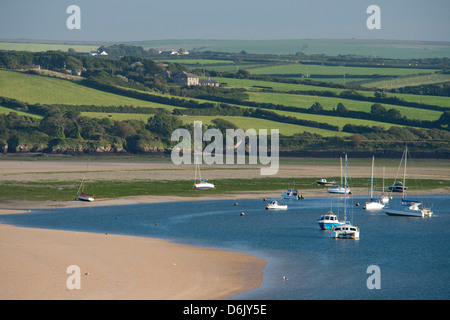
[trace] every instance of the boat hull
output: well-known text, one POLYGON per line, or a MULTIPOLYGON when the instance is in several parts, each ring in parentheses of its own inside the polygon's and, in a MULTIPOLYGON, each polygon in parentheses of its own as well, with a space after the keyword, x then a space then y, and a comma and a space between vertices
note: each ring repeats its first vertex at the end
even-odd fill
POLYGON ((198 183, 200 184, 195 184, 195 188, 200 190, 209 189, 213 189, 215 188, 214 184, 208 183, 198 183))
POLYGON ((82 201, 93 202, 94 200, 95 199, 91 196, 86 196, 88 195, 80 196, 82 195, 78 196, 78 200, 82 201))
POLYGON ((287 205, 283 205, 273 206, 268 205, 266 208, 268 210, 287 210, 287 205))
POLYGON ((266 206, 266 210, 287 210, 288 205, 278 203, 277 201, 272 201, 271 203, 266 206))
POLYGON ((346 239, 359 240, 359 232, 333 232, 332 237, 338 239, 346 239))
POLYGON ((328 193, 343 194, 348 193, 346 194, 351 194, 351 193, 350 189, 346 189, 343 187, 333 187, 328 189, 327 188, 328 193))
POLYGON ((385 213, 391 216, 400 216, 417 217, 421 217, 423 218, 428 216, 431 217, 432 215, 431 211, 425 209, 419 210, 413 210, 403 209, 405 210, 399 209, 387 209, 386 208, 385 213))
POLYGON ((341 223, 340 225, 335 227, 331 233, 330 235, 332 238, 341 239, 347 239, 358 240, 359 238, 360 233, 359 228, 348 223, 341 223))
POLYGON ((367 202, 364 207, 364 209, 369 210, 380 210, 384 208, 385 206, 385 205, 379 202, 367 202))
POLYGON ((339 223, 324 222, 320 222, 318 223, 321 230, 331 230, 335 228, 335 227, 339 225, 339 223))

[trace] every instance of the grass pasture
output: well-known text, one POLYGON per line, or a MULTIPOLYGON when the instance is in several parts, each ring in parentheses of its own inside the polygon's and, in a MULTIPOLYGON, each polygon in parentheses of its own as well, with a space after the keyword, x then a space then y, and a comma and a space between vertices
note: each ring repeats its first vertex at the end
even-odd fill
POLYGON ((28 51, 31 52, 54 51, 60 51, 67 52, 71 48, 78 52, 87 52, 94 51, 98 49, 99 45, 91 45, 71 44, 57 43, 59 44, 53 43, 36 43, 14 42, 0 42, 0 50, 28 51))
POLYGON ((410 76, 393 79, 389 79, 378 81, 373 81, 361 83, 364 87, 375 88, 393 89, 408 86, 415 86, 433 84, 446 82, 450 82, 450 74, 443 74, 433 73, 435 74, 420 75, 410 76))
MULTIPOLYGON (((373 102, 360 101, 347 99, 337 98, 323 97, 303 95, 263 92, 249 92, 250 100, 259 102, 263 102, 286 105, 287 106, 292 106, 304 109, 308 109, 316 102, 320 102, 325 110, 330 110, 335 109, 338 103, 343 103, 348 110, 370 112, 373 102)), ((386 104, 382 104, 388 109, 393 108, 399 110, 402 116, 406 116, 411 119, 432 120, 432 121, 437 120, 441 116, 442 112, 423 109, 405 107, 386 104)))
POLYGON ((84 105, 118 106, 123 105, 130 105, 143 107, 164 108, 173 108, 173 107, 156 103, 126 97, 86 87, 70 81, 42 76, 9 71, 0 70, 0 96, 11 98, 30 103, 53 104, 84 105))

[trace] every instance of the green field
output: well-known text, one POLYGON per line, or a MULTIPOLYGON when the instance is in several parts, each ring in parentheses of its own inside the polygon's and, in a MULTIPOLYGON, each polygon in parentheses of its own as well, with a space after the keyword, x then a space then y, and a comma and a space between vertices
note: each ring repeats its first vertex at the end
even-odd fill
MULTIPOLYGON (((211 78, 228 87, 243 88, 249 91, 260 91, 265 88, 276 91, 283 91, 287 92, 292 91, 327 91, 339 94, 348 89, 341 89, 322 86, 316 86, 300 84, 295 84, 278 82, 257 80, 214 77, 211 78)), ((421 103, 450 108, 449 98, 441 96, 417 95, 410 94, 388 93, 388 97, 396 97, 404 100, 404 101, 421 103)), ((375 91, 367 90, 369 91, 356 90, 357 93, 364 96, 373 97, 375 91)), ((371 85, 367 84, 367 86, 374 87, 371 85)))
MULTIPOLYGON (((315 96, 290 94, 263 92, 249 92, 250 100, 260 102, 264 102, 298 107, 304 109, 310 108, 315 102, 319 101, 325 110, 330 110, 335 109, 338 103, 342 103, 349 110, 369 112, 374 102, 369 102, 346 99, 338 98, 321 97, 315 96)), ((399 110, 402 115, 412 119, 432 120, 433 121, 438 119, 442 113, 442 112, 423 109, 411 108, 386 104, 382 104, 388 109, 393 108, 399 110)))
POLYGON ((372 81, 361 83, 365 87, 374 88, 379 88, 390 89, 403 87, 408 86, 415 86, 431 84, 439 83, 448 82, 450 81, 450 74, 429 74, 425 75, 422 75, 403 77, 396 79, 388 79, 381 81, 372 81))
MULTIPOLYGON (((221 179, 214 182, 216 189, 212 189, 205 192, 200 192, 192 188, 192 180, 152 180, 120 181, 116 180, 94 181, 89 183, 89 192, 94 194, 96 198, 116 198, 130 196, 157 195, 176 195, 184 197, 198 197, 206 194, 213 195, 233 194, 240 192, 265 191, 283 190, 292 185, 292 178, 285 178, 268 177, 252 179, 221 179)), ((49 180, 40 182, 32 181, 28 182, 18 181, 0 182, 0 201, 64 201, 75 200, 80 181, 71 181, 57 182, 49 180)), ((440 180, 422 179, 418 185, 410 184, 408 190, 422 190, 440 188, 446 188, 450 186, 450 180, 440 180)), ((303 178, 299 183, 301 189, 315 189, 320 190, 324 187, 318 186, 315 182, 318 178, 303 178)), ((368 187, 368 178, 352 178, 349 182, 352 188, 363 187, 368 187)), ((382 186, 382 179, 374 179, 374 185, 382 186)), ((330 177, 328 178, 338 180, 340 177, 330 177)))
POLYGON ((60 51, 67 52, 71 48, 78 52, 87 52, 94 51, 98 49, 99 45, 87 45, 71 44, 37 43, 30 43, 8 42, 0 42, 0 50, 28 51, 32 52, 51 51, 60 51))
MULTIPOLYGON (((130 105, 143 107, 162 108, 171 111, 176 107, 126 97, 93 89, 72 81, 3 70, 0 74, 0 96, 11 98, 30 103, 111 106, 130 105)), ((325 110, 331 110, 336 107, 338 103, 342 103, 350 110, 369 112, 373 103, 347 99, 282 93, 283 91, 298 90, 324 90, 328 88, 305 85, 288 84, 262 81, 221 78, 217 78, 221 82, 227 82, 229 87, 242 87, 247 90, 251 101, 277 104, 307 109, 316 102, 320 102, 325 110), (254 86, 264 86, 279 90, 281 92, 264 92, 254 86)), ((221 117, 244 129, 252 128, 257 129, 279 129, 282 135, 291 135, 305 131, 322 135, 326 137, 333 136, 344 137, 350 135, 346 133, 267 120, 244 117, 221 117)), ((320 122, 342 127, 346 124, 350 124, 370 126, 380 126, 387 129, 396 125, 384 122, 313 114, 299 113, 289 111, 273 110, 278 114, 295 118, 320 122)), ((387 108, 395 108, 410 119, 437 120, 442 112, 391 105, 383 105, 387 108)), ((82 115, 98 118, 108 117, 114 120, 122 120, 137 119, 146 122, 151 115, 147 114, 138 114, 86 112, 82 115)), ((218 116, 204 117, 185 116, 180 118, 185 122, 191 122, 195 120, 201 120, 208 124, 218 116)), ((448 106, 448 97, 432 97, 444 104, 448 106)), ((419 97, 412 95, 403 95, 410 97, 429 99, 429 97, 419 97)), ((338 93, 344 89, 331 89, 329 90, 338 93)), ((10 109, 2 108, 0 112, 5 113, 10 109)), ((195 99, 200 102, 207 102, 207 100, 195 99)), ((253 108, 245 106, 239 106, 245 108, 253 108)))
POLYGON ((421 73, 431 74, 441 70, 435 70, 408 68, 387 68, 361 67, 339 66, 328 66, 304 64, 297 63, 295 64, 289 64, 285 65, 264 67, 264 68, 251 69, 252 74, 281 74, 285 75, 294 74, 300 74, 309 75, 313 74, 322 75, 371 75, 392 76, 396 75, 401 76, 423 74, 421 73))
POLYGON ((356 55, 381 57, 390 58, 441 58, 450 56, 450 43, 446 42, 407 41, 389 40, 340 39, 287 39, 285 40, 165 40, 137 41, 130 43, 145 48, 168 49, 174 49, 182 48, 190 50, 226 52, 240 52, 244 50, 249 53, 262 54, 294 54, 300 51, 308 55, 315 54, 323 54, 332 56, 352 54, 356 55))
POLYGON ((130 105, 143 107, 164 108, 173 109, 173 107, 131 98, 109 93, 86 87, 71 81, 37 75, 33 75, 16 72, 0 70, 0 96, 11 98, 30 103, 53 104, 84 105, 118 106, 123 105, 130 105))

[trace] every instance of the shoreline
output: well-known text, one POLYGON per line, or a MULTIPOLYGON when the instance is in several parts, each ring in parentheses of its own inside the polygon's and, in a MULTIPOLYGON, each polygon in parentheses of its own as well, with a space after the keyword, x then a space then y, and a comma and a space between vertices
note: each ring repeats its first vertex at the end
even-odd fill
MULTIPOLYGON (((133 196, 114 198, 105 198, 97 199, 92 202, 87 202, 76 200, 64 200, 52 201, 48 200, 40 201, 6 201, 0 202, 0 215, 28 212, 28 210, 59 208, 95 207, 106 206, 145 204, 171 202, 194 201, 223 200, 256 199, 280 199, 282 193, 287 190, 277 190, 268 192, 262 191, 229 193, 218 195, 208 195, 207 189, 204 194, 199 196, 167 196, 151 195, 133 196)), ((310 189, 300 189, 300 194, 306 198, 317 197, 337 197, 341 195, 328 193, 326 190, 310 189)), ((450 195, 450 188, 446 187, 431 189, 419 191, 410 191, 407 195, 419 195, 423 196, 432 195, 450 195)), ((352 196, 357 197, 363 197, 368 195, 368 188, 352 188, 352 196)), ((401 196, 401 193, 391 193, 392 197, 401 196)))

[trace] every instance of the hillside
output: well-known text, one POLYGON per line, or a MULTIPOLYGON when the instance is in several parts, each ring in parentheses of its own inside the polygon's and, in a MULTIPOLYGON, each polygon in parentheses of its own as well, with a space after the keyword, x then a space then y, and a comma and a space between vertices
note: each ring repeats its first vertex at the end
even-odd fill
POLYGON ((216 128, 223 131, 227 128, 279 129, 281 134, 280 147, 282 151, 316 150, 400 150, 406 142, 412 150, 429 153, 448 153, 450 149, 449 120, 450 101, 444 90, 448 79, 445 74, 447 59, 422 59, 410 68, 411 60, 384 60, 383 65, 374 67, 380 61, 354 57, 340 57, 340 65, 332 65, 333 57, 252 55, 240 53, 227 55, 210 53, 166 58, 160 57, 164 64, 147 57, 125 56, 119 59, 92 57, 53 52, 43 53, 13 53, 0 51, 0 61, 5 69, 0 71, 0 148, 2 152, 36 151, 43 152, 148 152, 160 151, 171 147, 170 131, 182 126, 192 131, 192 121, 201 120, 205 127, 216 128), (430 77, 442 75, 441 82, 421 85, 421 94, 409 94, 414 88, 398 87, 393 91, 358 85, 357 76, 367 79, 430 77), (61 63, 84 69, 82 77, 75 81, 46 76, 40 70, 16 72, 29 62, 47 61, 47 66, 54 71, 53 75, 63 74, 60 68, 61 63), (187 71, 195 73, 200 77, 217 80, 221 87, 180 86, 170 77, 166 76, 167 71, 174 72, 187 71), (231 64, 244 68, 232 72, 219 70, 223 66, 229 68, 231 64), (346 82, 332 80, 340 75, 348 75, 346 82), (142 61, 140 68, 131 67, 135 61, 142 61), (305 69, 311 72, 306 79, 302 73, 305 69), (21 112, 16 116, 6 115, 12 111, 21 112), (321 80, 310 76, 322 74, 321 80))

